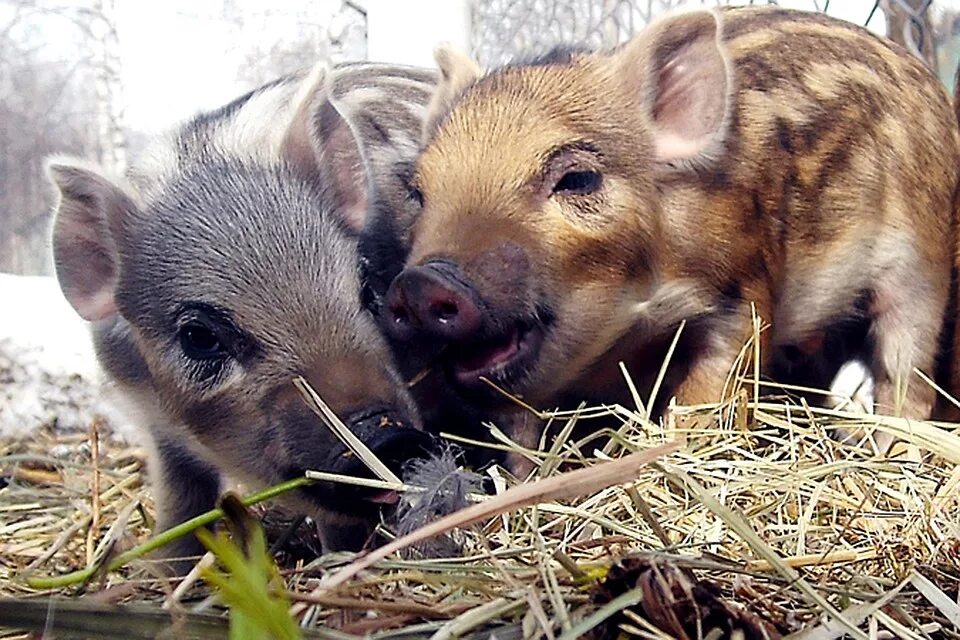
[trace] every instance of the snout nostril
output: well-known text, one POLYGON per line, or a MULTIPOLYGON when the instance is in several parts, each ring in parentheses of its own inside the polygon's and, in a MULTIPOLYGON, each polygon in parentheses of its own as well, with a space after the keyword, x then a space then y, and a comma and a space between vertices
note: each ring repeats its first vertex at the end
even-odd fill
POLYGON ((391 315, 392 321, 396 324, 408 324, 410 320, 409 314, 405 307, 399 306, 391 307, 391 315))
POLYGON ((456 319, 459 313, 459 309, 457 304, 451 301, 441 301, 435 303, 430 306, 429 312, 438 322, 446 324, 456 319))
POLYGON ((416 339, 428 339, 448 341, 465 340, 478 332, 483 322, 483 316, 472 287, 453 275, 449 266, 440 268, 432 264, 408 268, 395 279, 388 293, 388 319, 384 328, 394 340, 409 341, 416 339))
MULTIPOLYGON (((409 459, 426 456, 433 448, 433 438, 428 433, 406 426, 411 423, 406 419, 382 412, 369 412, 347 422, 351 429, 378 458, 395 472, 399 473, 403 464, 409 459)), ((341 474, 368 477, 369 471, 364 462, 352 454, 346 454, 338 462, 335 471, 341 474)), ((353 490, 345 484, 344 489, 353 490)))

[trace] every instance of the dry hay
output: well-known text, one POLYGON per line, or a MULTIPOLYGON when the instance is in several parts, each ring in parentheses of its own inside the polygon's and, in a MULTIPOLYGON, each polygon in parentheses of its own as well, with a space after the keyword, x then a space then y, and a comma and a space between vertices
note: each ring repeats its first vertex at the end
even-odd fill
MULTIPOLYGON (((818 409, 788 399, 784 390, 757 384, 749 345, 729 382, 726 402, 702 407, 675 407, 666 425, 648 422, 639 397, 636 408, 602 407, 552 415, 540 451, 525 450, 495 431, 498 443, 536 463, 527 485, 677 440, 684 446, 646 466, 626 485, 620 481, 577 498, 541 500, 488 518, 459 532, 461 558, 428 558, 396 553, 335 589, 328 586, 354 557, 339 553, 311 559, 316 548, 302 526, 278 558, 305 637, 491 637, 563 637, 647 637, 757 638, 793 634, 807 638, 856 637, 957 637, 960 633, 958 594, 960 543, 960 439, 950 426, 818 409), (876 428, 901 437, 892 457, 874 456, 868 442, 844 446, 826 435, 836 426, 876 428), (621 427, 606 432, 603 448, 581 446, 569 438, 574 422, 616 416, 621 427)), ((59 434, 48 429, 27 440, 0 443, 0 470, 7 485, 0 490, 0 594, 18 602, 0 602, 0 624, 15 610, 26 616, 29 604, 50 593, 71 597, 77 609, 60 602, 56 621, 82 626, 91 611, 101 623, 98 637, 132 637, 131 620, 147 630, 179 621, 178 637, 227 637, 212 615, 219 612, 215 595, 192 575, 183 583, 158 578, 149 560, 137 560, 119 571, 101 573, 86 583, 43 592, 26 586, 23 576, 59 574, 78 569, 148 536, 151 503, 142 481, 140 452, 82 434, 59 434), (110 603, 149 604, 121 612, 118 635, 110 636, 110 603)), ((561 495, 580 493, 565 480, 553 480, 561 495)), ((515 482, 501 469, 497 481, 500 489, 515 482)))

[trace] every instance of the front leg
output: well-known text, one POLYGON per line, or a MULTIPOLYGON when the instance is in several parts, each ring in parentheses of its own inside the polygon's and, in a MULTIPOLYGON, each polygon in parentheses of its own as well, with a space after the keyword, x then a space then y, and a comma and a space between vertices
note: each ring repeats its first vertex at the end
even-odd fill
MULTIPOLYGON (((937 287, 936 282, 925 281, 922 270, 918 267, 903 273, 895 269, 886 272, 874 291, 870 307, 873 354, 870 374, 875 382, 874 396, 877 412, 918 421, 930 420, 937 401, 936 389, 914 375, 913 368, 932 375, 936 368, 947 293, 945 287, 937 287)), ((889 453, 894 442, 894 435, 880 431, 869 432, 860 427, 850 428, 837 428, 834 435, 839 440, 854 444, 865 443, 872 445, 880 455, 889 453)))
MULTIPOLYGON (((216 468, 200 458, 176 437, 165 433, 154 435, 155 454, 152 460, 152 485, 157 515, 157 532, 166 530, 215 508, 220 492, 221 478, 216 468)), ((177 575, 184 575, 193 565, 195 561, 188 559, 202 554, 204 549, 192 532, 175 540, 157 550, 157 557, 167 559, 170 570, 177 575)))
POLYGON ((328 516, 319 518, 317 522, 322 551, 324 554, 341 551, 358 552, 367 547, 374 539, 375 527, 373 523, 341 516, 328 516))
MULTIPOLYGON (((675 395, 677 404, 687 406, 720 403, 723 399, 724 387, 729 375, 752 333, 754 309, 761 320, 769 311, 768 296, 763 295, 763 291, 754 289, 750 297, 727 298, 723 300, 723 311, 698 322, 699 326, 693 327, 694 335, 688 338, 695 346, 691 350, 688 368, 683 378, 676 386, 675 395)), ((770 335, 768 330, 759 334, 760 369, 764 369, 770 358, 770 335)), ((708 420, 696 420, 698 425, 706 426, 705 422, 712 422, 712 417, 707 415, 708 420)))
MULTIPOLYGON (((687 373, 676 389, 675 395, 678 405, 689 405, 713 404, 722 402, 725 383, 736 361, 746 342, 746 333, 732 331, 726 334, 713 334, 709 336, 709 344, 704 346, 698 353, 694 354, 687 373)), ((766 359, 761 348, 761 359, 766 359)))

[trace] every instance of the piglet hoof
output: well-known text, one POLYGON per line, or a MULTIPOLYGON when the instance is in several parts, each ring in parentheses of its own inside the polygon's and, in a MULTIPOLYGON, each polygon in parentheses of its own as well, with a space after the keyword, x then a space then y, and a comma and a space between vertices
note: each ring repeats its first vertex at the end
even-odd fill
POLYGON ((844 364, 839 370, 830 386, 830 393, 828 397, 828 405, 833 409, 855 413, 874 414, 875 387, 873 375, 865 363, 857 360, 853 360, 844 364))

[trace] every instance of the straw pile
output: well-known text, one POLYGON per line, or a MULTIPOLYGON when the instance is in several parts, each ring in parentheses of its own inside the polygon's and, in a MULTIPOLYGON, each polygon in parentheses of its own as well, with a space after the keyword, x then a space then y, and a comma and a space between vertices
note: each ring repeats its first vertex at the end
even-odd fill
MULTIPOLYGON (((948 637, 960 636, 958 589, 960 578, 960 439, 950 426, 818 409, 791 400, 789 392, 757 382, 749 344, 729 381, 726 401, 717 405, 675 408, 665 425, 647 421, 640 397, 636 407, 600 407, 552 416, 540 451, 523 450, 499 433, 499 444, 535 462, 536 471, 521 484, 501 469, 496 478, 499 493, 515 483, 520 486, 472 507, 489 511, 474 524, 459 527, 460 558, 428 558, 410 552, 393 554, 351 577, 353 555, 335 554, 314 559, 308 524, 279 542, 278 562, 303 637, 566 638, 586 637, 719 638, 948 637), (827 436, 836 427, 886 431, 901 440, 890 457, 875 457, 868 442, 843 446, 827 436), (621 426, 587 449, 569 438, 574 422, 615 416, 621 426), (675 443, 647 455, 653 460, 626 464, 626 455, 675 443)), ((6 487, 0 490, 0 595, 18 600, 0 600, 0 625, 49 619, 65 628, 98 629, 84 637, 138 637, 131 628, 146 629, 143 638, 175 624, 177 637, 228 637, 218 597, 193 574, 182 583, 157 577, 148 560, 136 560, 117 571, 100 573, 85 583, 46 591, 29 588, 23 577, 60 574, 82 568, 148 537, 151 507, 140 452, 96 439, 103 426, 86 434, 61 434, 48 430, 20 442, 0 442, 0 467, 6 487), (53 617, 45 595, 65 596, 53 617), (114 618, 115 603, 138 603, 114 618)))

